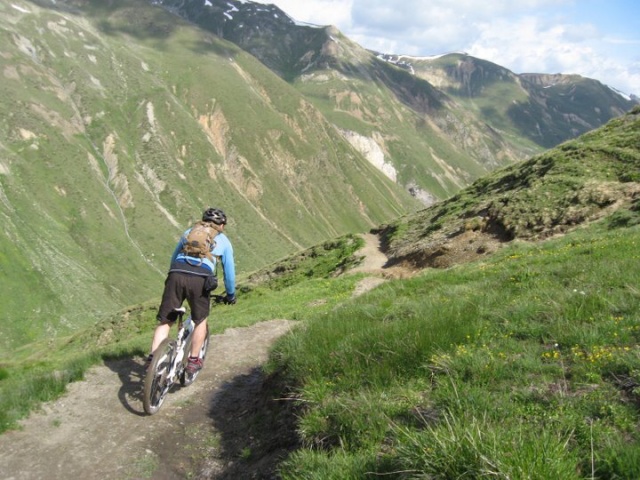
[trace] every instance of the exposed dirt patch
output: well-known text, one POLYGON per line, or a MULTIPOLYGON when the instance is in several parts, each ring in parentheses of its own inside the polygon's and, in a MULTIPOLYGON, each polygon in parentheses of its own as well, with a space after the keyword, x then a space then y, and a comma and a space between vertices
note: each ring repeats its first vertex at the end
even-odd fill
POLYGON ((418 270, 426 268, 448 268, 460 264, 471 262, 493 253, 506 243, 501 238, 495 235, 479 231, 468 230, 460 234, 432 245, 405 257, 396 265, 402 265, 409 269, 418 270))
MULTIPOLYGON (((453 216, 446 217, 446 206, 439 211, 425 211, 424 216, 417 221, 404 225, 410 232, 402 234, 400 239, 392 240, 396 226, 386 227, 379 231, 384 244, 382 250, 390 257, 386 267, 395 266, 417 271, 427 268, 446 268, 480 259, 515 241, 524 242, 538 242, 559 237, 577 229, 586 227, 592 223, 614 215, 618 211, 622 211, 621 219, 625 218, 624 211, 639 211, 640 182, 614 182, 593 181, 584 183, 580 189, 564 194, 545 207, 533 205, 530 210, 526 202, 516 196, 503 198, 501 202, 494 202, 489 198, 484 204, 468 209, 465 218, 453 216)), ((527 179, 519 179, 523 184, 527 179)))

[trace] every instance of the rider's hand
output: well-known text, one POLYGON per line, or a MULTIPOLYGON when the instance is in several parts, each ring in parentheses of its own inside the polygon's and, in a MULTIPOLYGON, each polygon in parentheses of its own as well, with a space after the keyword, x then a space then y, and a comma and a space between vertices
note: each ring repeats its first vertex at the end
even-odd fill
POLYGON ((227 294, 224 298, 224 303, 228 305, 235 305, 236 303, 236 299, 235 294, 227 294))

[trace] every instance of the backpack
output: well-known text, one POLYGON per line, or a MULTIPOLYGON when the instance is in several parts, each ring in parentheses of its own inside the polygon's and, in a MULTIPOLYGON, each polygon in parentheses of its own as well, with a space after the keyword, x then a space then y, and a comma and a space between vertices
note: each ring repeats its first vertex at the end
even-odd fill
POLYGON ((181 251, 185 254, 191 257, 202 258, 207 258, 213 262, 213 258, 211 251, 215 245, 215 238, 219 232, 213 223, 209 222, 200 221, 195 223, 187 235, 186 240, 181 251))

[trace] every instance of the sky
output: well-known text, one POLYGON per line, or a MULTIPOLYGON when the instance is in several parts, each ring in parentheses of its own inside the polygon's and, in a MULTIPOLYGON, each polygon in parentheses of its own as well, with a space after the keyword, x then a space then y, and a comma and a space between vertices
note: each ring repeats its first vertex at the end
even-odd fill
POLYGON ((320 25, 335 25, 345 35, 362 46, 382 53, 399 54, 423 57, 455 52, 461 52, 496 63, 516 73, 553 73, 577 74, 598 80, 626 94, 640 95, 640 1, 634 0, 363 0, 258 0, 259 3, 275 4, 295 21, 320 25))

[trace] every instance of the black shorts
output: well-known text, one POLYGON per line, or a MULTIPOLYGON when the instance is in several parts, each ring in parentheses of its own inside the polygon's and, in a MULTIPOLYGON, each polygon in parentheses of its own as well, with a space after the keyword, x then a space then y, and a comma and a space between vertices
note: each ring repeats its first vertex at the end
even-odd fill
POLYGON ((166 279, 162 299, 157 316, 158 321, 162 323, 175 321, 173 310, 180 307, 186 299, 191 311, 192 318, 195 324, 199 324, 209 316, 210 308, 210 299, 209 292, 205 292, 204 285, 206 277, 198 275, 178 272, 170 272, 166 279))

